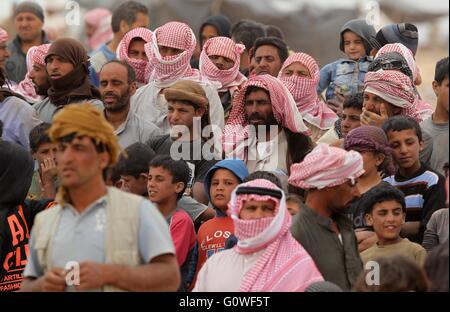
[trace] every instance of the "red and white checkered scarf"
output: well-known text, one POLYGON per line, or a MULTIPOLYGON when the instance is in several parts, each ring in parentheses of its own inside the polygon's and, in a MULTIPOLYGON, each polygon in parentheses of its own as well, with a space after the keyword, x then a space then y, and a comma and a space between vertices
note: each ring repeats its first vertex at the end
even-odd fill
POLYGON ((249 136, 248 121, 245 110, 245 95, 247 88, 253 86, 261 88, 269 92, 274 116, 277 123, 295 133, 302 133, 306 135, 310 135, 311 131, 304 123, 301 115, 291 94, 284 84, 277 78, 267 74, 252 77, 243 84, 238 94, 232 101, 232 109, 226 125, 222 133, 221 141, 223 149, 226 155, 234 154, 235 158, 246 159, 245 153, 246 149, 245 145, 246 141, 249 136))
POLYGON ((87 12, 85 15, 85 23, 95 27, 95 31, 93 35, 88 39, 88 44, 89 48, 93 51, 97 50, 101 45, 113 39, 113 33, 112 29, 111 24, 112 13, 108 9, 102 8, 97 8, 87 12))
POLYGON ((147 44, 152 40, 153 34, 149 29, 140 27, 132 30, 125 34, 125 35, 119 44, 117 50, 117 55, 120 60, 124 60, 135 70, 136 76, 136 80, 140 83, 145 84, 149 81, 146 78, 146 70, 153 70, 150 68, 148 68, 149 62, 144 60, 129 58, 128 53, 129 47, 133 39, 138 38, 142 38, 147 44))
POLYGON ((297 107, 305 120, 311 124, 319 128, 324 130, 332 128, 338 117, 319 97, 316 90, 320 80, 320 70, 318 64, 310 55, 303 53, 296 53, 289 56, 284 63, 279 73, 278 77, 286 86, 293 96, 297 104, 297 107), (289 77, 282 74, 285 68, 296 62, 303 64, 310 72, 311 78, 301 77, 294 75, 289 77))
POLYGON ((313 282, 322 281, 323 279, 314 262, 306 251, 290 234, 291 216, 286 208, 284 192, 272 183, 263 179, 257 179, 240 185, 233 191, 227 212, 233 220, 235 229, 235 234, 238 239, 238 243, 235 247, 236 252, 243 255, 264 250, 254 265, 245 275, 240 286, 240 292, 257 292, 262 291, 266 292, 281 291, 287 292, 302 291, 313 282), (265 201, 270 200, 276 203, 275 216, 258 219, 242 220, 239 215, 244 204, 247 200, 265 201), (236 191, 242 187, 253 187, 262 189, 277 190, 283 194, 281 200, 270 195, 248 194, 236 195, 236 191))
POLYGON ((37 95, 34 84, 30 78, 29 75, 32 69, 35 64, 45 66, 45 56, 47 55, 50 45, 51 44, 42 44, 44 45, 34 46, 28 50, 26 58, 27 68, 27 73, 24 79, 18 85, 11 87, 14 91, 24 96, 28 102, 33 103, 38 102, 42 100, 42 96, 37 95))
POLYGON ((417 95, 414 91, 414 87, 409 77, 398 71, 394 70, 378 70, 380 71, 366 73, 364 83, 364 91, 375 94, 394 106, 402 108, 402 115, 409 116, 415 118, 418 122, 422 122, 422 117, 418 108, 419 99, 417 95))
POLYGON ((322 189, 327 187, 331 187, 343 184, 348 180, 354 181, 364 173, 362 156, 357 151, 346 151, 340 148, 334 147, 321 143, 316 146, 304 159, 301 163, 296 163, 291 166, 291 173, 287 183, 303 189, 322 189))
MULTIPOLYGON (((407 63, 413 75, 413 85, 416 80, 420 72, 415 60, 412 52, 407 47, 400 43, 395 43, 393 44, 388 44, 384 46, 380 49, 376 55, 376 57, 387 53, 394 52, 398 53, 403 56, 407 63)), ((416 89, 415 90, 419 98, 417 105, 417 109, 423 120, 425 119, 433 114, 433 109, 432 105, 428 103, 421 99, 416 89)))
POLYGON ((169 22, 158 28, 154 31, 151 43, 152 50, 149 62, 153 65, 154 69, 150 81, 155 80, 159 87, 165 87, 169 86, 179 79, 184 78, 199 81, 200 77, 199 71, 190 67, 190 60, 196 47, 196 39, 192 30, 187 24, 179 22, 169 22), (175 56, 161 57, 159 50, 158 45, 183 50, 183 52, 175 56))
POLYGON ((232 93, 237 90, 239 86, 246 81, 246 77, 240 73, 239 69, 240 63, 240 55, 245 50, 245 46, 241 44, 237 44, 227 37, 215 37, 206 41, 200 56, 199 65, 200 72, 202 76, 202 79, 219 83, 218 90, 219 92, 232 91, 232 93), (222 70, 216 67, 216 65, 208 57, 213 55, 222 56, 230 59, 234 61, 233 67, 227 70, 222 70))
POLYGON ((0 27, 0 43, 5 42, 9 40, 9 36, 8 33, 4 29, 0 27))

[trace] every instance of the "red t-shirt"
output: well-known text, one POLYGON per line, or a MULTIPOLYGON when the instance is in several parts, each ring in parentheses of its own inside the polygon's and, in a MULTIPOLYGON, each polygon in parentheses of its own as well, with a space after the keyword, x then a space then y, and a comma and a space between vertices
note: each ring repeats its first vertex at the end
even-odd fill
POLYGON ((183 210, 178 210, 172 215, 169 227, 171 235, 175 248, 178 263, 180 267, 184 264, 189 253, 195 245, 196 236, 193 222, 189 215, 183 210))
POLYGON ((228 216, 224 217, 217 217, 209 220, 200 226, 197 237, 198 247, 198 261, 196 270, 197 274, 201 268, 208 258, 212 256, 213 254, 222 250, 225 248, 225 244, 227 240, 234 232, 234 225, 232 219, 228 216))

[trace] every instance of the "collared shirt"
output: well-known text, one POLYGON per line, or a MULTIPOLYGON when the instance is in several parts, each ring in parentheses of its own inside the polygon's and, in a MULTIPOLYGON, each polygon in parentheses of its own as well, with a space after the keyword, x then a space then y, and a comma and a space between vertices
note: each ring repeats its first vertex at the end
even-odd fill
MULTIPOLYGON (((70 261, 76 261, 80 263, 84 261, 93 261, 99 263, 105 263, 106 215, 106 196, 104 196, 94 202, 81 214, 71 205, 65 204, 62 210, 60 220, 53 239, 53 252, 52 257, 53 267, 65 268, 70 261)), ((148 263, 155 257, 165 254, 175 254, 174 248, 167 223, 165 222, 164 218, 155 206, 147 200, 143 200, 139 208, 139 221, 138 238, 139 253, 144 263, 148 263)), ((24 276, 29 277, 42 277, 44 273, 38 261, 37 254, 35 247, 35 238, 32 231, 30 242, 30 251, 27 265, 25 269, 24 276)))
MULTIPOLYGON (((39 117, 43 122, 52 123, 52 120, 54 115, 57 111, 59 109, 65 106, 56 107, 52 102, 51 102, 49 97, 48 97, 37 103, 32 106, 36 111, 37 112, 39 117)), ((89 102, 94 106, 101 110, 103 110, 104 106, 103 107, 103 102, 97 99, 91 99, 87 100, 83 100, 89 102)))
POLYGON ((130 110, 125 121, 116 129, 114 131, 118 138, 119 143, 123 149, 136 142, 145 143, 149 140, 154 137, 162 134, 160 129, 154 124, 143 119, 136 114, 130 110))
MULTIPOLYGON (((21 82, 24 79, 27 72, 26 55, 22 50, 22 45, 19 36, 16 36, 8 45, 8 49, 10 52, 10 56, 7 60, 5 64, 5 69, 7 73, 9 79, 17 83, 21 82)), ((45 32, 42 30, 41 44, 45 44, 50 43, 45 32)))
POLYGON ((325 280, 336 284, 344 290, 350 290, 357 277, 361 273, 363 268, 361 259, 359 254, 357 241, 353 229, 352 222, 345 215, 336 214, 332 219, 319 215, 316 211, 303 204, 299 213, 293 218, 291 232, 293 236, 307 251, 313 259, 325 280), (338 236, 332 229, 332 222, 335 221, 340 231, 341 241, 338 236))

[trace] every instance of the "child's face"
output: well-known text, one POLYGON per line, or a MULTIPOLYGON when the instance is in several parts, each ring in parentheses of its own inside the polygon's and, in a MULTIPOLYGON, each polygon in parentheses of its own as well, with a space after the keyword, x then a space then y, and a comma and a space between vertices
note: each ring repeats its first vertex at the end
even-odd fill
POLYGON ((342 133, 344 137, 352 130, 361 126, 360 117, 362 110, 352 107, 348 107, 343 109, 342 118, 342 133))
POLYGON ((236 186, 240 183, 236 176, 233 173, 226 169, 217 169, 214 173, 211 180, 210 191, 210 195, 212 204, 217 208, 224 212, 227 210, 227 206, 230 200, 232 191, 234 190, 236 186))
POLYGON ((142 174, 140 177, 136 178, 134 176, 130 175, 121 175, 121 182, 122 180, 121 189, 124 191, 141 196, 145 196, 147 193, 147 180, 145 174, 142 174))
POLYGON ((185 183, 179 182, 173 182, 173 177, 169 171, 161 167, 150 167, 148 177, 147 187, 149 199, 152 202, 156 204, 162 203, 174 197, 177 197, 178 193, 182 192, 185 183))
POLYGON ((288 200, 286 202, 287 209, 292 216, 296 214, 300 211, 300 206, 296 201, 292 201, 288 200))
POLYGON ((371 213, 366 215, 366 221, 369 226, 373 226, 375 232, 380 242, 391 241, 397 240, 400 234, 401 229, 402 225, 405 221, 406 214, 402 211, 402 207, 400 203, 394 200, 388 200, 375 204, 371 213))
POLYGON ((387 136, 388 136, 389 144, 393 151, 393 156, 396 162, 400 168, 407 169, 411 168, 419 162, 419 154, 423 147, 423 142, 420 142, 416 134, 414 129, 405 129, 407 130, 395 131, 388 131, 387 136))
POLYGON ((56 161, 57 144, 53 143, 44 143, 40 145, 35 153, 33 153, 33 157, 37 160, 39 164, 43 163, 45 159, 51 159, 55 161, 56 161))
POLYGON ((363 167, 365 172, 364 175, 368 175, 375 172, 375 173, 378 172, 378 166, 383 162, 384 158, 383 154, 367 151, 362 151, 358 153, 360 153, 363 159, 363 167))
POLYGON ((346 31, 343 35, 344 47, 344 51, 347 56, 351 59, 354 60, 358 60, 362 57, 366 55, 363 38, 362 38, 353 32, 351 31, 346 31))

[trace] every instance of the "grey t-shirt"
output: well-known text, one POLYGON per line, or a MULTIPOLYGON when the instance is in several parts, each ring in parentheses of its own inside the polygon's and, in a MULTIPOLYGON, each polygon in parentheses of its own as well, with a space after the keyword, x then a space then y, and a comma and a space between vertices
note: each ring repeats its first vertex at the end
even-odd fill
POLYGON ((435 246, 439 245, 448 241, 449 233, 449 208, 444 208, 438 210, 433 213, 427 225, 427 227, 424 233, 424 237, 422 245, 427 251, 431 251, 435 246))
MULTIPOLYGON (((63 208, 60 221, 53 240, 53 252, 52 257, 53 267, 65 268, 68 262, 73 261, 80 263, 84 261, 92 261, 104 264, 105 260, 106 195, 95 202, 80 215, 70 204, 63 208)), ((139 208, 139 216, 138 243, 139 253, 143 263, 148 263, 155 257, 165 254, 175 254, 174 246, 172 241, 167 223, 164 218, 155 206, 144 198, 139 208)), ((32 230, 30 241, 28 262, 24 272, 24 277, 33 277, 37 278, 44 275, 42 268, 38 262, 37 253, 35 246, 35 237, 32 230)))
POLYGON ((437 123, 433 122, 432 117, 430 117, 421 122, 421 126, 422 130, 425 130, 433 139, 433 145, 431 157, 430 162, 430 168, 444 175, 443 165, 449 161, 449 123, 437 123))
MULTIPOLYGON (((43 121, 43 122, 52 123, 52 120, 54 115, 57 111, 58 110, 64 106, 59 107, 59 108, 53 104, 48 97, 43 100, 33 105, 33 107, 36 111, 38 113, 39 119, 43 121)), ((103 110, 104 106, 103 107, 103 102, 97 99, 92 99, 88 100, 84 100, 88 102, 89 102, 100 110, 103 110)), ((75 103, 77 102, 72 102, 75 103)))

